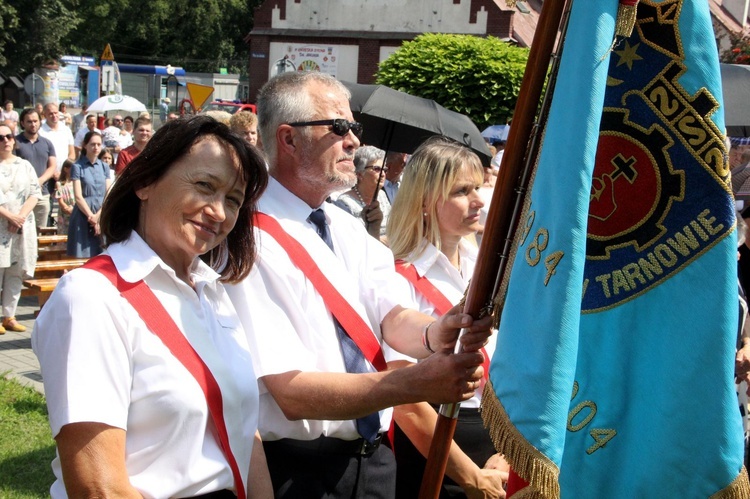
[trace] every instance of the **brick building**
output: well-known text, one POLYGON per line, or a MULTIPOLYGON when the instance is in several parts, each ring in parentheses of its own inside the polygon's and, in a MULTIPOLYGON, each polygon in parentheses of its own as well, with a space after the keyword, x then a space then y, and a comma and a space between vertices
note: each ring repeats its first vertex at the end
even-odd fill
MULTIPOLYGON (((249 68, 249 98, 253 101, 258 90, 277 70, 279 64, 288 70, 309 67, 335 74, 339 79, 363 83, 372 83, 380 61, 384 60, 404 42, 426 32, 470 34, 478 36, 492 35, 525 46, 530 46, 543 0, 519 0, 514 8, 509 8, 504 0, 266 0, 256 9, 254 29, 244 38, 250 47, 249 68)), ((747 34, 750 0, 708 0, 720 50, 727 49, 729 33, 747 34)))
POLYGON ((490 35, 512 41, 522 46, 530 46, 541 5, 541 0, 519 1, 515 8, 509 8, 503 0, 267 0, 256 9, 254 28, 245 39, 250 47, 249 68, 249 94, 252 101, 261 86, 282 67, 288 70, 304 68, 317 69, 333 74, 339 79, 364 83, 372 83, 380 61, 384 60, 406 40, 410 40, 425 32, 469 34, 480 36, 490 35))

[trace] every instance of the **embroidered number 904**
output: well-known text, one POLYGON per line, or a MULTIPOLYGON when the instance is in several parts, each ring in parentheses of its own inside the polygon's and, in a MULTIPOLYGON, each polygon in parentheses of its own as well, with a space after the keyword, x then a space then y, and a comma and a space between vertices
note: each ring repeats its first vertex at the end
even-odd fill
MULTIPOLYGON (((597 405, 592 401, 587 400, 580 403, 570 410, 568 417, 567 427, 568 431, 575 432, 579 431, 590 424, 597 412, 597 405)), ((595 442, 585 451, 589 455, 603 447, 618 433, 613 429, 604 429, 592 428, 589 433, 595 442)), ((579 388, 578 382, 574 382, 573 392, 571 398, 572 401, 577 395, 579 388)))

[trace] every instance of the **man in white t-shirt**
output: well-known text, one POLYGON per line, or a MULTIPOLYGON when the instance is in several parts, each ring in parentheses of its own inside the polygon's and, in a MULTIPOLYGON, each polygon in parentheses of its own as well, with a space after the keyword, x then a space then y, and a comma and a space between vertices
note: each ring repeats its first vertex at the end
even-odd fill
MULTIPOLYGON (((74 138, 70 128, 60 121, 60 115, 57 103, 47 103, 43 109, 46 121, 39 130, 39 134, 51 141, 55 149, 57 162, 56 166, 57 170, 52 178, 48 180, 48 191, 54 194, 55 188, 55 183, 59 177, 62 166, 65 160, 76 161, 76 156, 74 146, 74 138)), ((50 213, 53 213, 54 201, 54 196, 50 196, 50 213)), ((41 225, 52 225, 53 221, 51 220, 38 222, 41 225)))
POLYGON ((54 103, 49 103, 44 106, 44 116, 46 120, 39 131, 40 135, 46 138, 52 142, 55 148, 57 163, 57 173, 61 171, 64 160, 76 161, 76 156, 74 146, 74 138, 70 129, 60 122, 59 115, 58 105, 54 103))
POLYGON ((83 140, 88 132, 96 132, 102 134, 96 127, 97 122, 97 118, 94 114, 90 114, 86 116, 85 127, 79 129, 76 133, 74 139, 74 147, 76 156, 80 155, 82 148, 83 140))

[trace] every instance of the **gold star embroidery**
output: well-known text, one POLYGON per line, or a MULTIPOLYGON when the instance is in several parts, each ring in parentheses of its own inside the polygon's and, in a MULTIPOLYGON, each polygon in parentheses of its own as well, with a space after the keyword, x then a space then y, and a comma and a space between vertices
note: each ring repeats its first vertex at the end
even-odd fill
POLYGON ((633 63, 638 60, 644 59, 636 53, 640 43, 638 43, 631 47, 628 41, 626 40, 624 49, 615 51, 615 52, 620 58, 617 63, 617 67, 623 64, 627 64, 629 70, 632 70, 633 63))

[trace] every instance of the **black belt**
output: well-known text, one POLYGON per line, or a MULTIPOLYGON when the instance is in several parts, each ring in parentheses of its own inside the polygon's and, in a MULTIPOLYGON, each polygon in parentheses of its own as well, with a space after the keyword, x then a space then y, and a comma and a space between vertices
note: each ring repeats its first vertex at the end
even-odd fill
POLYGON ((372 443, 363 438, 352 440, 344 440, 336 438, 323 436, 313 440, 282 439, 274 441, 264 441, 264 446, 283 448, 284 447, 303 450, 325 454, 334 454, 370 456, 379 448, 384 434, 379 433, 376 438, 372 443))
POLYGON ((197 496, 193 496, 194 498, 207 499, 236 499, 236 494, 230 490, 226 489, 215 491, 210 493, 204 494, 197 496))

